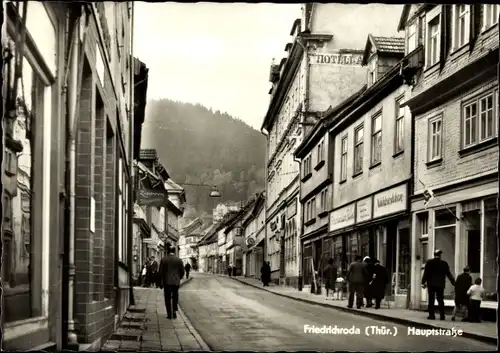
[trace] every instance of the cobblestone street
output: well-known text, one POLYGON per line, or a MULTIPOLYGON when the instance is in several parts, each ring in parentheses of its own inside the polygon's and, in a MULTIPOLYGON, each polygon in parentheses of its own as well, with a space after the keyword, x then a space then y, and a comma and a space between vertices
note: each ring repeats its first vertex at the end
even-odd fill
POLYGON ((495 346, 462 337, 412 336, 407 335, 408 326, 382 322, 376 319, 348 313, 286 298, 238 282, 226 277, 195 274, 193 280, 181 289, 180 303, 187 316, 212 350, 245 350, 264 351, 287 350, 312 350, 329 351, 333 350, 364 351, 447 351, 451 350, 482 351, 492 350, 495 346), (345 328, 357 327, 362 331, 358 336, 304 333, 304 325, 319 327, 333 325, 345 328), (384 326, 398 329, 397 337, 385 336, 366 336, 364 331, 367 326, 384 326))

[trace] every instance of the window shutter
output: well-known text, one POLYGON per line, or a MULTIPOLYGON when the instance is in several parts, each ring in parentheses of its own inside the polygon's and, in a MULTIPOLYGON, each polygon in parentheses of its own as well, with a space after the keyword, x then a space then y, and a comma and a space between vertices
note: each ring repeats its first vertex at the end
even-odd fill
POLYGON ((441 17, 440 24, 441 31, 440 36, 441 36, 440 47, 440 70, 442 70, 444 66, 448 53, 450 49, 451 35, 451 24, 452 14, 451 16, 452 10, 452 5, 442 5, 441 17))
POLYGON ((469 39, 469 49, 470 53, 472 53, 481 30, 482 18, 482 14, 484 5, 480 4, 470 4, 470 18, 469 27, 470 25, 469 32, 470 32, 469 39))

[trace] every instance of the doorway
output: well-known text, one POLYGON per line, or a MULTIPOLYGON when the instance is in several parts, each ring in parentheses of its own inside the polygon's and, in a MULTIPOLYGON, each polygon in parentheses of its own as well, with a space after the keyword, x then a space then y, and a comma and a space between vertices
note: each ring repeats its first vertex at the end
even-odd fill
POLYGON ((397 237, 397 222, 389 222, 386 226, 386 248, 386 264, 385 264, 389 277, 391 280, 390 284, 386 290, 386 294, 393 299, 394 294, 395 290, 395 278, 394 276, 396 268, 397 237))

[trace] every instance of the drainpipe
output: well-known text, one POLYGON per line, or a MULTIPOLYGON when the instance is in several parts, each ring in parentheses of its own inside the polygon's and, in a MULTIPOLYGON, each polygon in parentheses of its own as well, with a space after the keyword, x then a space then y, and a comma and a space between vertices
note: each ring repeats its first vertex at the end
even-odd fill
POLYGON ((129 156, 130 178, 128 185, 128 207, 129 215, 127 224, 128 232, 127 230, 128 246, 127 244, 129 275, 129 295, 130 305, 135 305, 135 301, 133 289, 133 276, 132 272, 133 264, 132 238, 133 228, 132 224, 133 212, 133 202, 134 178, 135 176, 133 162, 134 158, 133 153, 134 129, 134 112, 135 108, 134 93, 134 81, 135 65, 133 53, 134 35, 134 4, 132 1, 128 3, 131 7, 131 17, 130 48, 130 63, 129 67, 130 71, 129 94, 130 99, 129 106, 129 141, 128 145, 129 151, 129 156))
POLYGON ((269 143, 268 137, 269 139, 269 133, 266 129, 262 128, 261 133, 266 137, 266 141, 265 164, 264 174, 265 182, 265 196, 264 211, 265 223, 264 236, 265 242, 264 240, 263 255, 263 261, 267 261, 267 239, 268 241, 267 230, 268 226, 267 221, 267 213, 268 191, 268 170, 267 163, 268 165, 269 147, 269 143))
MULTIPOLYGON (((65 200, 65 207, 64 218, 65 228, 68 233, 67 241, 65 245, 65 252, 67 252, 67 283, 68 295, 67 324, 67 343, 68 347, 78 347, 78 342, 75 328, 74 313, 74 294, 75 272, 75 194, 76 172, 76 138, 75 134, 79 112, 79 107, 82 79, 83 63, 85 56, 85 51, 84 51, 89 23, 89 15, 84 4, 85 14, 85 27, 83 33, 82 43, 79 54, 78 48, 79 46, 79 36, 74 34, 79 32, 79 25, 75 24, 75 31, 73 35, 71 46, 71 96, 69 95, 67 87, 67 82, 65 82, 66 90, 64 98, 66 102, 66 134, 67 138, 66 145, 65 174, 65 188, 67 193, 65 200)), ((82 19, 81 17, 77 23, 79 24, 82 19)), ((69 78, 66 76, 65 81, 69 78)))
MULTIPOLYGON (((300 202, 300 195, 301 195, 300 191, 301 187, 300 176, 300 169, 301 163, 300 159, 298 159, 294 157, 293 160, 299 164, 299 194, 300 214, 299 218, 300 220, 300 224, 299 233, 297 236, 297 242, 298 242, 297 246, 298 252, 297 256, 298 268, 298 291, 302 291, 303 284, 302 271, 302 248, 301 235, 303 234, 304 226, 303 227, 304 222, 303 218, 302 205, 300 202)), ((297 209, 297 214, 299 211, 299 209, 297 209)))

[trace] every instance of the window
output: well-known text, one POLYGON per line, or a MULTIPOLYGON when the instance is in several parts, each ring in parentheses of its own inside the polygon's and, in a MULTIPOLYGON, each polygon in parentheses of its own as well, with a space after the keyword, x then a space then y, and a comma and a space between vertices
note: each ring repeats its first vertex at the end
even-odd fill
POLYGON ((404 122, 405 108, 401 106, 401 104, 403 100, 403 98, 401 98, 396 101, 396 112, 395 135, 395 153, 403 152, 404 148, 404 122))
POLYGON ((410 53, 416 48, 417 44, 417 37, 416 32, 417 28, 416 24, 413 24, 408 27, 407 38, 407 53, 410 53))
POLYGON ((364 129, 362 123, 361 126, 357 127, 355 131, 355 135, 354 160, 354 173, 355 175, 361 173, 363 168, 363 149, 364 129))
POLYGON ((372 124, 372 153, 371 157, 372 161, 372 165, 374 165, 381 162, 382 140, 382 115, 381 113, 372 118, 372 124))
POLYGON ((435 64, 439 61, 440 49, 440 19, 439 15, 428 22, 428 31, 427 48, 428 46, 427 53, 427 67, 433 66, 435 64))
POLYGON ((321 212, 326 211, 328 210, 327 197, 327 191, 329 190, 323 190, 320 195, 320 208, 321 212))
POLYGON ((373 59, 370 61, 369 68, 369 80, 368 85, 370 85, 374 84, 377 78, 376 77, 376 61, 377 60, 373 59))
POLYGON ((489 28, 498 23, 498 18, 500 7, 500 5, 496 4, 486 4, 482 6, 484 6, 483 13, 483 30, 489 29, 489 28))
POLYGON ((315 198, 312 198, 311 203, 311 219, 317 218, 316 217, 316 202, 315 198))
POLYGON ((429 126, 429 141, 428 145, 429 153, 429 161, 433 161, 438 160, 442 158, 442 116, 434 119, 430 121, 429 126))
POLYGON ((484 200, 484 238, 482 242, 483 252, 483 270, 480 277, 483 279, 483 287, 485 291, 484 301, 497 301, 497 280, 496 276, 498 271, 497 260, 496 262, 497 252, 497 247, 496 226, 498 217, 496 199, 492 198, 493 199, 484 200))
POLYGON ((310 155, 304 159, 304 164, 303 169, 304 177, 311 173, 312 167, 311 169, 312 165, 311 157, 310 155))
POLYGON ((348 140, 348 136, 347 135, 341 139, 341 173, 340 180, 343 181, 347 179, 347 153, 348 149, 347 144, 348 140))
MULTIPOLYGON (((456 220, 454 212, 456 212, 456 206, 452 206, 447 209, 436 210, 435 213, 434 240, 434 250, 439 249, 443 251, 442 259, 448 262, 452 274, 456 277, 455 271, 455 245, 456 239, 455 235, 456 227, 456 220)), ((445 296, 445 299, 453 299, 453 286, 449 286, 447 285, 444 292, 445 296)))
POLYGON ((459 49, 468 42, 469 36, 469 23, 470 19, 469 12, 469 5, 463 4, 458 4, 453 6, 453 35, 452 39, 453 43, 452 47, 455 49, 459 49))
POLYGON ((463 147, 469 147, 489 139, 495 137, 496 133, 495 131, 494 110, 493 94, 491 93, 486 96, 477 99, 469 103, 463 107, 463 147))
POLYGON ((319 163, 324 160, 324 141, 323 141, 318 145, 317 150, 317 163, 319 163))

